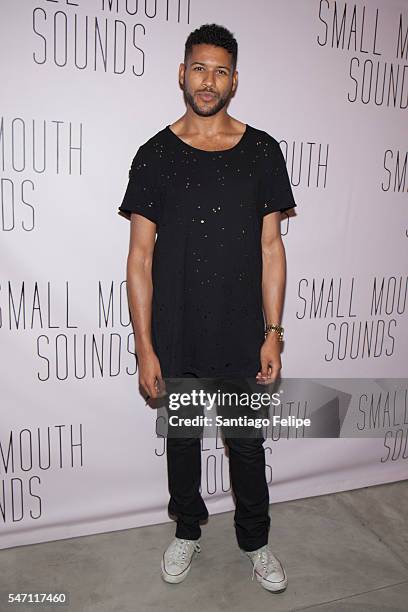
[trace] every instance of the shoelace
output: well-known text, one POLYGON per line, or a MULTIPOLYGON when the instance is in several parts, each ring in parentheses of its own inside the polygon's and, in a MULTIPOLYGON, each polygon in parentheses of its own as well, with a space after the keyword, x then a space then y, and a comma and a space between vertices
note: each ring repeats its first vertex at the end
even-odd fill
POLYGON ((187 553, 191 548, 196 551, 200 553, 201 548, 199 543, 194 542, 183 539, 177 539, 176 543, 169 557, 175 564, 181 566, 185 563, 186 559, 187 553))
POLYGON ((262 578, 264 578, 269 573, 268 566, 272 569, 279 569, 279 564, 272 555, 271 551, 266 547, 258 552, 255 560, 253 563, 252 581, 254 579, 256 568, 260 561, 263 567, 262 578))

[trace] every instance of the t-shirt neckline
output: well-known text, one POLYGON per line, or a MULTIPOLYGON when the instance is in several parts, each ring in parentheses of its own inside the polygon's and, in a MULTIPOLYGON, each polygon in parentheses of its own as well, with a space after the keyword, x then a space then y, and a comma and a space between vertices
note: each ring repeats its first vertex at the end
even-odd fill
POLYGON ((234 146, 227 149, 221 150, 205 150, 197 148, 185 142, 170 129, 170 125, 165 126, 167 131, 173 138, 176 141, 181 145, 187 147, 195 152, 207 154, 218 154, 227 153, 233 151, 243 144, 248 135, 250 128, 249 124, 246 124, 246 127, 240 139, 234 146))

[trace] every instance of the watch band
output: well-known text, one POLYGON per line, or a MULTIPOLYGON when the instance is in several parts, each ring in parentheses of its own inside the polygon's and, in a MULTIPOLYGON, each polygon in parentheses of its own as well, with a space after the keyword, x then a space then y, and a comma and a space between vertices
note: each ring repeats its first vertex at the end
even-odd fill
POLYGON ((267 324, 265 328, 265 338, 266 338, 268 334, 272 331, 276 332, 278 335, 280 341, 282 342, 283 340, 283 335, 284 329, 282 326, 273 324, 267 324))

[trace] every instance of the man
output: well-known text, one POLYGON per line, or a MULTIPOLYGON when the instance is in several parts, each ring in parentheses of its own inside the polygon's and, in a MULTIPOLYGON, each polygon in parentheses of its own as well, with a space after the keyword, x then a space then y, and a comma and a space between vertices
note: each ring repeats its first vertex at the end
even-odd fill
MULTIPOLYGON (((139 148, 132 162, 127 190, 119 212, 131 221, 127 274, 129 302, 135 334, 140 386, 153 398, 162 396, 165 377, 252 377, 260 384, 268 384, 276 379, 281 369, 280 349, 283 330, 280 326, 286 277, 286 258, 280 231, 280 212, 296 206, 279 143, 271 136, 227 114, 227 105, 238 86, 237 41, 225 27, 206 24, 191 33, 186 42, 184 61, 179 68, 179 81, 188 108, 183 116, 157 133, 139 148)), ((232 488, 236 498, 235 527, 239 546, 253 563, 253 573, 264 588, 276 592, 286 589, 287 576, 280 562, 268 546, 269 516, 269 496, 265 473, 264 438, 227 438, 232 488)), ((170 438, 166 439, 170 497, 169 512, 177 517, 176 535, 162 556, 162 578, 169 583, 180 583, 187 575, 196 552, 200 551, 200 522, 209 516, 200 492, 201 451, 199 438, 170 438)))

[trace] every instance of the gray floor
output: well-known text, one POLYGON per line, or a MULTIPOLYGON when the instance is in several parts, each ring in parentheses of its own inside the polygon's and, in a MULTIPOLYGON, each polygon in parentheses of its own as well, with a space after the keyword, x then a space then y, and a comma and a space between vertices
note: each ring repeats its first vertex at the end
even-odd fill
MULTIPOLYGON (((408 480, 358 490, 274 504, 270 509, 272 519, 270 541, 273 549, 285 564, 290 584, 284 593, 276 594, 265 592, 256 581, 251 582, 251 565, 236 546, 232 512, 213 516, 203 529, 202 550, 185 582, 178 585, 168 585, 161 580, 159 566, 162 552, 174 533, 174 523, 60 541, 0 550, 0 588, 3 598, 6 591, 64 590, 70 593, 70 606, 40 608, 81 612, 115 612, 182 611, 207 612, 229 609, 242 612, 315 610, 319 612, 381 612, 408 611, 408 480)), ((0 610, 32 610, 38 606, 9 606, 1 603, 0 610)))

